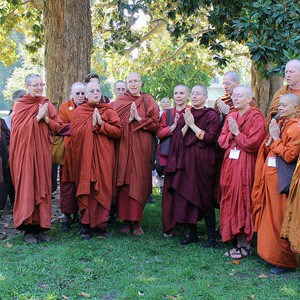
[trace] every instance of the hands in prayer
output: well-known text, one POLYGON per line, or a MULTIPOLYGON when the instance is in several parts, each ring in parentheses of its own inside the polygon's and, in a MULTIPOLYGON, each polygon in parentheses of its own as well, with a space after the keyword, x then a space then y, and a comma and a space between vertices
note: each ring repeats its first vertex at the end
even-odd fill
POLYGON ((96 108, 95 107, 92 119, 93 123, 93 127, 94 126, 97 124, 99 124, 101 127, 102 123, 102 119, 98 109, 96 108))
POLYGON ((170 127, 170 133, 172 133, 175 129, 177 127, 177 123, 179 119, 180 115, 177 113, 176 113, 174 118, 174 122, 170 127))
POLYGON ((220 99, 222 98, 219 98, 215 101, 217 101, 217 105, 220 112, 225 115, 228 115, 229 111, 230 113, 230 108, 225 102, 220 99))
POLYGON ((280 134, 280 129, 275 119, 272 119, 269 126, 269 130, 270 136, 274 141, 278 139, 280 134))
POLYGON ((228 126, 229 130, 232 134, 236 136, 240 133, 238 124, 236 122, 232 117, 229 117, 228 120, 228 126))
POLYGON ((190 127, 194 125, 194 117, 191 112, 191 109, 190 108, 186 108, 185 113, 183 115, 185 122, 186 125, 190 127))
POLYGON ((139 116, 137 108, 135 102, 133 102, 131 106, 130 111, 129 123, 133 121, 134 120, 135 120, 139 122, 141 121, 141 117, 139 116))
POLYGON ((39 105, 39 109, 38 113, 36 117, 38 121, 38 122, 43 119, 47 123, 49 123, 49 118, 47 117, 48 105, 49 105, 48 102, 45 102, 42 106, 42 104, 39 105))

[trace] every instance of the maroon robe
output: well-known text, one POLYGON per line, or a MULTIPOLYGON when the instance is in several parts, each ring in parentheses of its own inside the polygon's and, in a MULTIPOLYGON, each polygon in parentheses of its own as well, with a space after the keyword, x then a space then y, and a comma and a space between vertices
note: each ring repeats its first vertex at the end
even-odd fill
POLYGON ((212 216, 214 213, 214 207, 213 190, 215 171, 215 143, 220 124, 219 116, 213 109, 209 108, 196 109, 192 108, 191 111, 194 117, 196 126, 205 131, 203 140, 198 139, 193 131, 189 128, 184 138, 181 131, 184 126, 185 122, 182 114, 181 114, 176 128, 173 133, 166 168, 166 174, 163 191, 162 210, 163 227, 165 232, 169 231, 178 224, 195 224, 205 216, 212 216))

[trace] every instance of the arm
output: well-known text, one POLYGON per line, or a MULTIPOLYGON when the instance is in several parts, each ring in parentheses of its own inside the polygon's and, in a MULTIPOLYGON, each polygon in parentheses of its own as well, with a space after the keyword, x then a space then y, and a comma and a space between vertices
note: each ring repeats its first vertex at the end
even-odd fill
POLYGON ((218 140, 218 144, 219 144, 221 148, 226 149, 228 148, 234 138, 234 137, 230 131, 229 132, 227 117, 223 126, 221 133, 218 140))

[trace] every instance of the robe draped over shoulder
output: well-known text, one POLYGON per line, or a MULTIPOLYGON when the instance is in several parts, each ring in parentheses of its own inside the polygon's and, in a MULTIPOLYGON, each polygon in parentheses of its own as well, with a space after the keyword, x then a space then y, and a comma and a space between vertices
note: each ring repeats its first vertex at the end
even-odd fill
POLYGON ((45 97, 34 97, 27 93, 22 99, 16 102, 12 119, 12 125, 10 151, 10 163, 12 179, 15 189, 14 222, 15 227, 19 228, 22 224, 27 225, 38 225, 43 228, 47 229, 51 227, 51 168, 52 164, 51 157, 51 135, 57 132, 61 127, 59 118, 56 110, 52 103, 45 97), (49 125, 42 120, 38 122, 36 118, 40 106, 46 102, 49 103, 47 115, 49 119, 49 125))

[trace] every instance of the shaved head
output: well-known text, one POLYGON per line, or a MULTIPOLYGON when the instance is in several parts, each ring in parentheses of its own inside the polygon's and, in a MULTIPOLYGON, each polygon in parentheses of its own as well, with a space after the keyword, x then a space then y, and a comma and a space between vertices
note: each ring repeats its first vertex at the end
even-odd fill
POLYGON ((242 85, 237 86, 236 89, 235 87, 233 91, 234 93, 239 92, 243 93, 247 98, 251 98, 252 100, 253 94, 253 93, 250 87, 249 87, 242 85))
POLYGON ((297 69, 300 70, 300 60, 296 59, 292 59, 294 60, 290 60, 286 65, 286 67, 288 66, 292 66, 291 65, 297 69))
POLYGON ((174 87, 174 92, 176 88, 181 88, 185 89, 188 94, 190 91, 188 86, 184 84, 180 84, 174 87))
POLYGON ((285 78, 287 83, 291 89, 299 90, 300 88, 300 60, 294 59, 293 59, 286 64, 285 71, 285 78))
POLYGON ((222 76, 226 77, 224 76, 231 78, 231 80, 235 82, 239 82, 240 80, 239 75, 234 71, 229 71, 227 72, 222 76))
POLYGON ((300 103, 300 99, 298 95, 294 94, 283 94, 285 95, 281 95, 280 98, 280 99, 284 99, 289 102, 290 102, 294 105, 299 105, 300 103))

